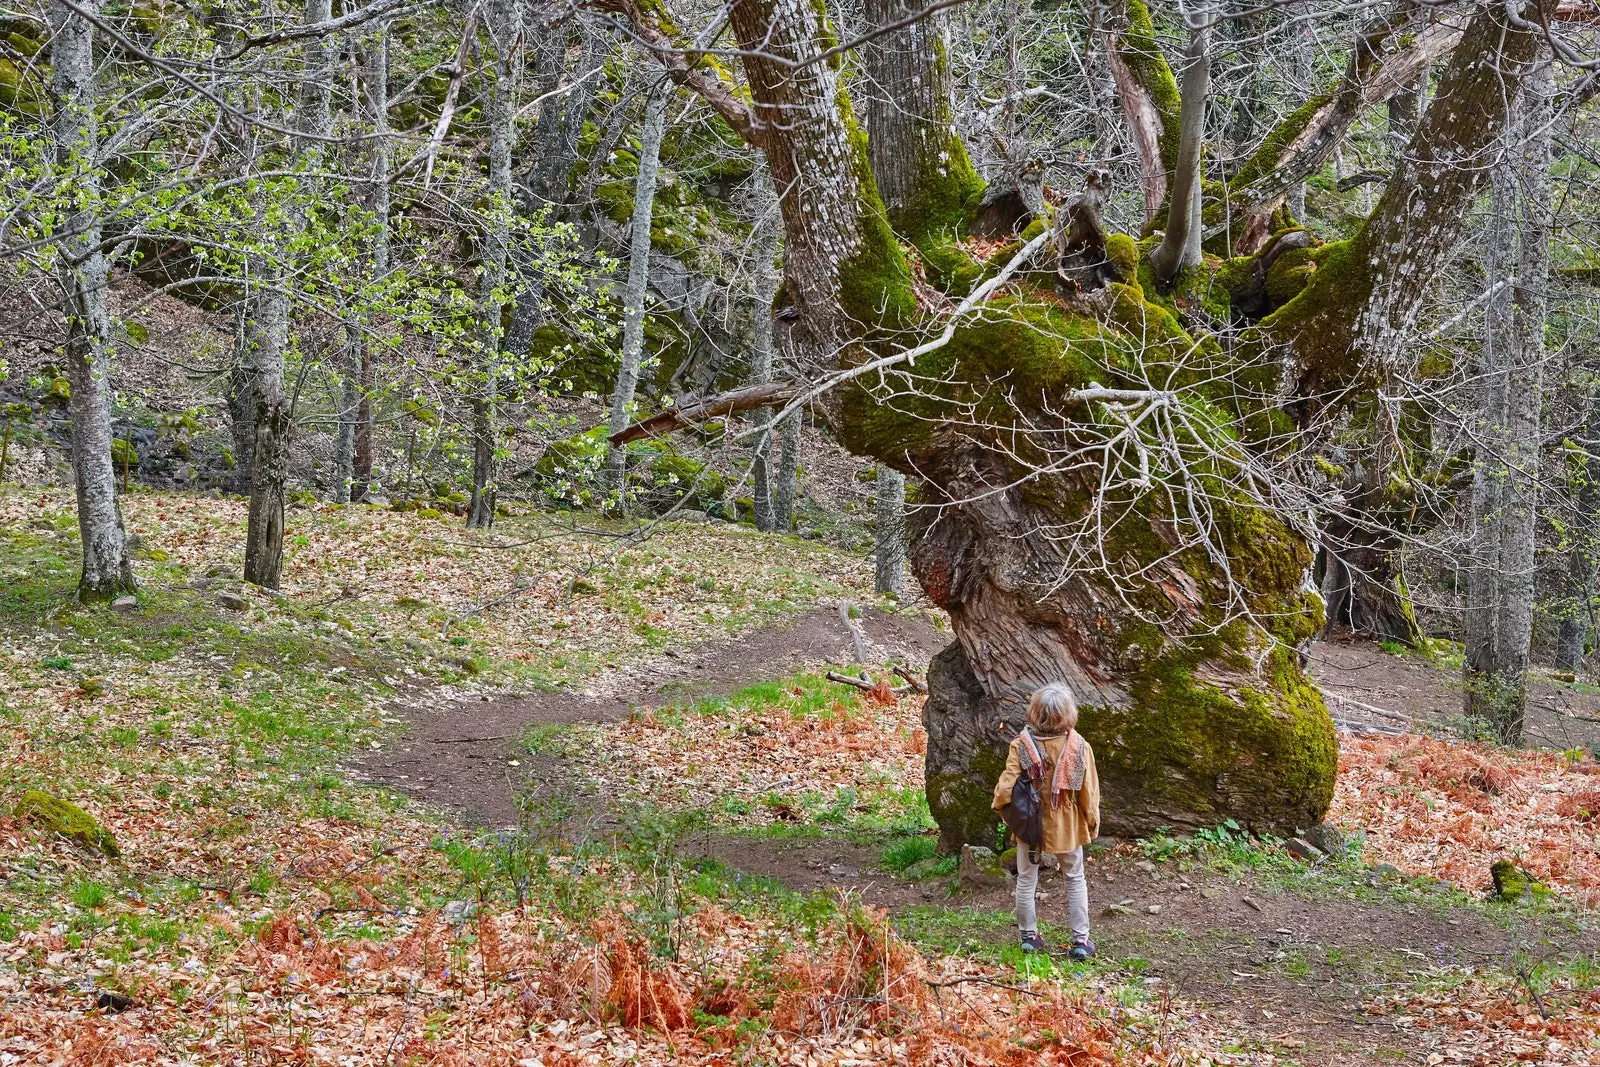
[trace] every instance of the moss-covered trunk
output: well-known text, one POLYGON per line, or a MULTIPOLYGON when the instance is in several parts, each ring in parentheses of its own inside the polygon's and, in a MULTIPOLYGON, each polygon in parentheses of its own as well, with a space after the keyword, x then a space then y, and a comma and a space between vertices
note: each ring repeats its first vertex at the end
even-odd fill
POLYGON ((996 490, 1016 476, 993 452, 967 450, 924 490, 922 521, 912 538, 912 563, 928 594, 950 614, 958 642, 939 655, 929 669, 927 795, 945 847, 992 841, 996 825, 989 798, 1008 743, 1024 722, 1028 694, 1045 683, 1066 681, 1082 704, 1081 730, 1094 747, 1104 793, 1103 832, 1120 836, 1145 835, 1164 827, 1195 830, 1231 819, 1262 832, 1287 833, 1318 823, 1331 800, 1337 760, 1334 733, 1318 692, 1301 671, 1296 645, 1313 634, 1321 618, 1300 585, 1310 556, 1301 539, 1281 523, 1243 504, 1216 511, 1216 561, 1176 525, 1158 520, 1110 535, 1108 570, 1087 566, 1082 544, 1062 533, 1081 513, 1040 486, 996 490), (1230 566, 1253 585, 1250 604, 1223 588, 1230 566))
MULTIPOLYGON (((826 394, 826 418, 841 443, 919 480, 908 536, 912 569, 932 601, 949 612, 958 642, 929 671, 927 792, 946 844, 992 840, 991 787, 1032 690, 1065 681, 1083 705, 1082 729, 1095 746, 1106 799, 1103 827, 1116 835, 1208 826, 1230 818, 1261 831, 1290 832, 1318 821, 1331 799, 1337 756, 1331 721, 1300 666, 1299 649, 1322 626, 1321 600, 1307 588, 1312 554, 1252 450, 1330 405, 1372 390, 1404 341, 1477 180, 1472 166, 1491 145, 1505 112, 1500 96, 1532 40, 1497 8, 1480 9, 1386 198, 1358 238, 1314 250, 1294 240, 1259 271, 1263 320, 1230 348, 1187 330, 1138 283, 1139 249, 1128 235, 1098 236, 1105 260, 1094 282, 1065 291, 1047 262, 953 324, 918 305, 899 235, 933 267, 915 196, 886 213, 835 61, 827 16, 813 0, 748 0, 731 8, 753 102, 745 106, 629 0, 605 0, 624 9, 676 80, 697 90, 766 157, 783 200, 785 345, 805 359, 801 380, 873 366, 826 394), (1301 393, 1283 401, 1277 371, 1287 363, 1301 393), (921 347, 914 367, 894 361, 913 343, 921 347)), ((1177 91, 1141 3, 1128 0, 1125 20, 1108 34, 1124 106, 1141 122, 1149 204, 1162 204, 1177 150, 1177 91)), ((946 209, 956 188, 922 172, 946 209)))

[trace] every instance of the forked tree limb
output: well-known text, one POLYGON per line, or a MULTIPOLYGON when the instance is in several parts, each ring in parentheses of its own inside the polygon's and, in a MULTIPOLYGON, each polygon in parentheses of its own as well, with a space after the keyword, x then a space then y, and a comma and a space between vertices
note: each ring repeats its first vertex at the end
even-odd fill
POLYGON ((800 394, 803 384, 792 380, 779 380, 744 387, 719 394, 699 403, 670 408, 630 426, 608 438, 612 446, 621 446, 640 439, 665 435, 703 423, 711 419, 770 406, 785 404, 800 394))

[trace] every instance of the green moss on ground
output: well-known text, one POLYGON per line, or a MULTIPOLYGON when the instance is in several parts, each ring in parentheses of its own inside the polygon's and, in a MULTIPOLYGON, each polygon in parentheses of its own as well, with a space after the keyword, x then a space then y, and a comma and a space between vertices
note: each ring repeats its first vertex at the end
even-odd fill
POLYGON ((115 838, 107 831, 86 811, 77 805, 39 790, 28 790, 14 808, 17 817, 34 823, 87 849, 98 851, 111 858, 119 857, 121 852, 115 838))

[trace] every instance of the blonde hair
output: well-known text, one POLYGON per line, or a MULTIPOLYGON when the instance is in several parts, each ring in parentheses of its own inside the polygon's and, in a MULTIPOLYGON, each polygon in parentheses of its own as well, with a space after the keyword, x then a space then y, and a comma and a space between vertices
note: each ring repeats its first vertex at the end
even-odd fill
POLYGON ((1039 688, 1032 694, 1028 708, 1027 717, 1030 725, 1036 730, 1045 734, 1058 734, 1076 727, 1079 717, 1077 703, 1070 689, 1064 684, 1056 683, 1039 688))

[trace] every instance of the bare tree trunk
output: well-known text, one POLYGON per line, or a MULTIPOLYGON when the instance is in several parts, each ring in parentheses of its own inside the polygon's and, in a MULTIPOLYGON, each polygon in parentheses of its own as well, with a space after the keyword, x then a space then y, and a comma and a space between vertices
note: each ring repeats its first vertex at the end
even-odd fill
MULTIPOLYGON (((372 114, 373 132, 377 135, 373 143, 373 172, 370 185, 375 228, 372 251, 371 278, 376 284, 386 282, 390 269, 389 237, 391 221, 390 165, 391 161, 388 124, 389 28, 383 23, 376 32, 369 49, 370 69, 366 81, 372 114)), ((371 393, 375 385, 375 368, 371 346, 364 343, 361 349, 358 376, 359 400, 356 419, 351 500, 359 503, 366 495, 373 474, 375 425, 371 393)))
POLYGON ((1549 140, 1553 78, 1547 61, 1526 80, 1516 106, 1520 121, 1508 129, 1506 158, 1493 170, 1488 265, 1488 284, 1510 282, 1508 290, 1490 302, 1486 318, 1487 338, 1482 350, 1484 403, 1477 434, 1478 454, 1474 467, 1465 674, 1465 713, 1489 725, 1504 744, 1520 743, 1524 729, 1534 590, 1536 513, 1550 225, 1549 140))
MULTIPOLYGON (((947 288, 957 282, 958 265, 948 251, 965 219, 964 203, 984 187, 955 129, 945 16, 938 12, 866 42, 860 53, 865 79, 851 89, 860 104, 868 135, 867 158, 891 224, 923 252, 933 283, 947 288)), ((877 29, 895 24, 922 11, 920 0, 866 0, 862 13, 868 26, 877 29)), ((1014 71, 1016 27, 1007 39, 1014 71)))
POLYGON ((355 478, 355 458, 358 417, 361 399, 360 384, 362 368, 365 361, 365 346, 360 323, 353 322, 345 324, 343 345, 339 362, 339 420, 334 452, 333 499, 335 503, 346 504, 351 503, 355 478))
POLYGON ((1191 30, 1181 91, 1180 136, 1177 164, 1171 188, 1166 229, 1162 241, 1149 258, 1159 287, 1170 287, 1184 268, 1200 262, 1201 198, 1201 157, 1209 83, 1210 54, 1208 44, 1209 30, 1202 21, 1191 30))
MULTIPOLYGON (((244 580, 271 590, 280 587, 282 572, 291 415, 285 383, 285 355, 288 349, 291 307, 286 269, 278 257, 293 255, 294 238, 304 228, 306 207, 297 203, 289 213, 288 233, 263 268, 252 357, 256 409, 254 450, 244 566, 244 580)), ((325 37, 311 37, 306 44, 301 129, 312 136, 301 139, 297 149, 312 176, 302 181, 314 192, 324 160, 325 139, 331 127, 331 49, 325 37)), ((331 20, 332 0, 307 0, 304 13, 305 25, 315 25, 331 20)))
MULTIPOLYGON (((772 315, 772 304, 778 285, 776 262, 778 250, 778 226, 775 217, 760 222, 760 233, 753 252, 755 284, 751 299, 751 384, 761 384, 771 381, 774 369, 775 343, 772 315)), ((771 532, 778 528, 774 513, 771 458, 779 427, 773 426, 767 433, 758 437, 752 450, 752 488, 756 526, 760 531, 771 532)), ((770 421, 776 410, 769 408, 757 410, 755 417, 759 421, 770 421)))
POLYGON ((795 500, 797 489, 802 423, 802 414, 798 410, 780 424, 776 431, 779 442, 779 454, 773 491, 773 522, 776 531, 786 533, 792 529, 795 519, 795 500))
POLYGON ((511 223, 514 207, 511 167, 511 153, 515 134, 517 74, 521 8, 514 0, 493 0, 485 20, 494 41, 494 68, 488 109, 489 145, 488 176, 490 221, 486 234, 480 286, 480 361, 471 401, 473 454, 472 489, 467 518, 468 528, 489 529, 495 518, 495 416, 498 397, 497 382, 502 355, 511 223))
POLYGON ((85 602, 111 600, 136 588, 118 500, 111 446, 109 367, 110 321, 106 303, 109 265, 101 247, 99 157, 92 19, 99 17, 99 0, 80 3, 78 11, 58 0, 50 8, 50 52, 55 164, 62 180, 70 175, 75 184, 74 208, 63 222, 64 237, 59 241, 57 275, 64 301, 67 329, 66 350, 70 388, 71 446, 82 555, 78 598, 85 602))
MULTIPOLYGON (((290 419, 284 376, 284 358, 288 343, 290 303, 280 265, 264 258, 255 272, 258 289, 250 334, 250 379, 255 406, 251 466, 251 479, 243 577, 248 582, 269 589, 279 588, 282 570, 290 419)), ((282 254, 284 244, 272 254, 282 254)))
MULTIPOLYGON (((1596 582, 1600 575, 1600 464, 1600 396, 1590 396, 1584 431, 1579 443, 1585 454, 1582 469, 1577 473, 1571 486, 1573 515, 1569 521, 1570 541, 1567 547, 1566 585, 1559 610, 1560 620, 1555 661, 1560 668, 1574 672, 1582 670, 1587 659, 1589 641, 1595 630, 1596 582)), ((1591 380, 1586 388, 1593 393, 1598 387, 1591 380)))
POLYGON ((905 476, 885 466, 878 467, 876 485, 876 523, 875 592, 880 595, 901 596, 904 586, 906 557, 904 533, 905 476))
MULTIPOLYGON (((617 379, 612 400, 609 425, 612 433, 620 433, 629 423, 643 358, 645 305, 649 287, 651 236, 654 198, 659 168, 659 153, 665 125, 665 111, 671 89, 670 84, 662 80, 647 95, 635 184, 633 213, 630 223, 630 249, 628 270, 624 290, 624 327, 617 379)), ((608 479, 619 494, 625 487, 626 449, 612 447, 607 458, 608 479)))

